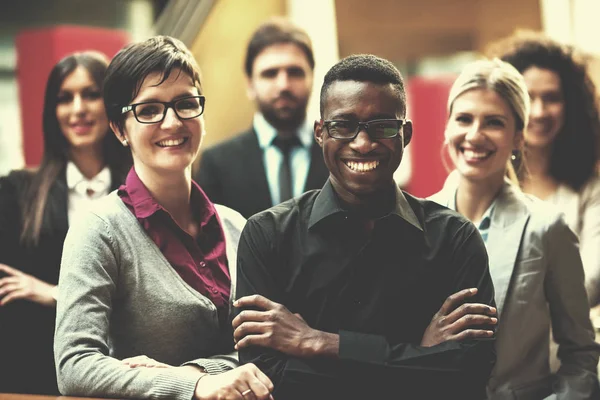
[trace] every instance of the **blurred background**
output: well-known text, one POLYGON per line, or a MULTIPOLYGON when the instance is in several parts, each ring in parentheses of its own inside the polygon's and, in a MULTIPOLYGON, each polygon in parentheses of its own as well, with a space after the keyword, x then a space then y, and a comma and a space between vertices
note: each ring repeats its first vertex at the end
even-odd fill
POLYGON ((207 131, 204 149, 245 130, 251 123, 255 105, 247 98, 243 62, 247 41, 253 30, 266 18, 273 15, 286 16, 308 31, 313 41, 316 62, 315 83, 308 113, 308 120, 319 119, 318 95, 324 74, 338 59, 354 53, 372 53, 390 60, 400 69, 406 80, 408 95, 408 113, 415 125, 415 135, 407 156, 397 174, 397 180, 416 195, 425 196, 441 186, 446 172, 440 159, 447 92, 454 76, 464 64, 478 57, 490 42, 509 35, 519 29, 541 30, 559 41, 574 44, 589 55, 594 79, 600 78, 596 58, 600 53, 599 28, 596 19, 600 5, 596 0, 251 0, 21 0, 1 2, 0 23, 0 176, 15 168, 36 166, 40 162, 42 134, 41 121, 44 85, 52 65, 68 52, 90 48, 101 50, 111 57, 127 42, 141 40, 155 34, 167 34, 181 39, 193 52, 202 70, 202 82, 207 100, 205 116, 207 131))

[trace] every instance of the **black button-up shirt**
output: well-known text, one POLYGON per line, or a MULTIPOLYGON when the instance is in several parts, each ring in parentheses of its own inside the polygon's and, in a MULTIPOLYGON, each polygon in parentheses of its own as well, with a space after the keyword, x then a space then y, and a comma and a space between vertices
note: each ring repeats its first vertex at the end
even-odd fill
POLYGON ((427 399, 442 395, 452 398, 484 398, 486 382, 494 362, 493 339, 447 342, 430 348, 419 346, 425 329, 448 296, 465 288, 476 287, 480 290, 472 300, 494 306, 494 293, 484 244, 474 225, 458 214, 432 202, 415 198, 397 189, 395 208, 386 215, 377 219, 370 235, 366 235, 363 220, 342 208, 331 185, 328 181, 322 190, 315 190, 251 217, 242 233, 238 254, 238 278, 236 298, 257 293, 286 306, 292 312, 301 314, 308 324, 318 330, 340 334, 339 360, 294 358, 269 349, 258 347, 240 350, 240 361, 254 363, 270 377, 276 386, 274 395, 277 400, 308 398, 374 398, 396 389, 399 398, 427 399))

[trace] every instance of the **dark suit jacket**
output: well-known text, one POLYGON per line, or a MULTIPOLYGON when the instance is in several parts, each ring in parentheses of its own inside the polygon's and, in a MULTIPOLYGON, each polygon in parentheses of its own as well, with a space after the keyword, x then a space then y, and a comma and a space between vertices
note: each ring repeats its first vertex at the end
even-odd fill
MULTIPOLYGON (((20 241, 22 225, 21 218, 21 208, 29 186, 32 181, 33 173, 26 171, 14 171, 7 176, 0 178, 0 263, 6 264, 51 284, 57 284, 64 241, 68 228, 68 189, 64 170, 49 191, 40 238, 37 246, 24 245, 20 241)), ((0 308, 0 378, 0 392, 58 394, 54 364, 53 349, 54 326, 56 313, 54 307, 47 307, 28 301, 18 300, 0 308)), ((118 187, 120 180, 112 174, 113 190, 118 187)))
MULTIPOLYGON (((195 175, 195 179, 213 202, 227 206, 241 213, 245 218, 271 207, 272 203, 265 171, 262 152, 253 128, 236 137, 206 150, 202 154, 198 173, 195 175)), ((321 149, 315 141, 311 148, 311 162, 304 190, 321 189, 330 174, 324 163, 321 149)))

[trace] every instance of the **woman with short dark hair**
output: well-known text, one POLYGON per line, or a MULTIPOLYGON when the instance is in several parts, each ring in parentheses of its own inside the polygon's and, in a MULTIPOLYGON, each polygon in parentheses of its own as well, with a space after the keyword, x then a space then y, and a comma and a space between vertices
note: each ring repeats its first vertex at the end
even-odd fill
POLYGON ((253 363, 238 367, 237 355, 234 351, 230 317, 231 300, 234 293, 237 245, 245 220, 240 214, 226 207, 213 204, 191 177, 192 164, 199 151, 205 131, 203 115, 205 104, 198 66, 189 50, 179 40, 165 36, 158 36, 123 48, 110 63, 104 83, 104 98, 110 124, 123 146, 130 149, 134 165, 120 189, 110 194, 78 224, 69 229, 60 273, 55 350, 59 388, 64 395, 122 398, 207 399, 268 399, 273 388, 271 381, 253 363))

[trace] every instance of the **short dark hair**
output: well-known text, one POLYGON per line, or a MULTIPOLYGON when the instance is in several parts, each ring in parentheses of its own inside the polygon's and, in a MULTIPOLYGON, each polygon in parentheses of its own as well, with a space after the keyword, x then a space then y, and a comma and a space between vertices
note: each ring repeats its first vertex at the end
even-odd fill
POLYGON ((403 112, 406 112, 406 97, 403 78, 398 69, 388 60, 369 54, 357 54, 346 57, 337 63, 326 73, 320 94, 320 112, 322 118, 324 110, 327 92, 330 86, 337 81, 348 81, 369 82, 379 84, 391 84, 397 93, 403 112))
POLYGON ((189 75, 201 94, 200 70, 194 57, 187 47, 180 40, 167 36, 155 36, 145 41, 131 44, 125 47, 117 53, 108 67, 104 81, 104 101, 109 121, 113 122, 122 131, 124 124, 124 116, 121 112, 121 108, 129 104, 138 94, 144 80, 149 74, 157 72, 162 73, 160 84, 168 79, 173 69, 178 68, 183 72, 189 75))
POLYGON ((565 122, 552 147, 549 171, 550 175, 559 182, 565 184, 578 191, 596 172, 596 164, 600 151, 600 121, 595 86, 589 74, 586 59, 571 46, 561 44, 538 32, 522 31, 512 36, 489 45, 488 53, 510 63, 521 73, 533 66, 555 72, 559 76, 565 104, 565 122))
POLYGON ((304 30, 283 17, 272 17, 261 25, 254 33, 248 44, 245 61, 245 72, 248 77, 252 76, 254 59, 266 48, 275 44, 290 43, 299 47, 304 53, 311 68, 314 70, 315 62, 310 38, 304 30))

